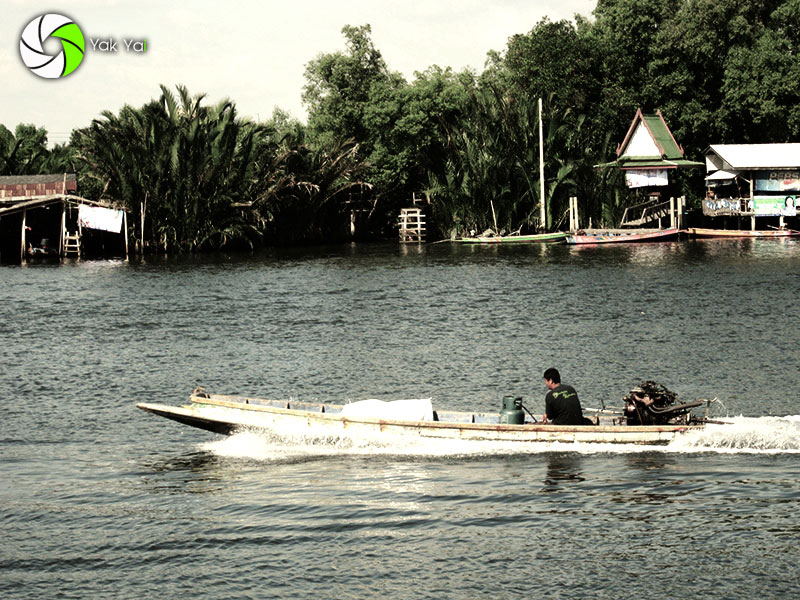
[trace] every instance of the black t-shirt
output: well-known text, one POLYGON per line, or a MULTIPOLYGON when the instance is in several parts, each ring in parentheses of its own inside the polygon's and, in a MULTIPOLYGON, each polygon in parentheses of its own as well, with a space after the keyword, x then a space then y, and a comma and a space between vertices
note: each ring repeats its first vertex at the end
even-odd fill
POLYGON ((545 411, 548 421, 560 425, 583 425, 583 420, 582 411, 578 396, 574 388, 568 385, 563 384, 559 384, 559 386, 548 392, 545 398, 545 411))

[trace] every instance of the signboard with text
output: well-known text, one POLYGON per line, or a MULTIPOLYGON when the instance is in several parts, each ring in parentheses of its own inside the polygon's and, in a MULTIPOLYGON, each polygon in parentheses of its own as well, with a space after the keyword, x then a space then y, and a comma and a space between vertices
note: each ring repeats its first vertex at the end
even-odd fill
POLYGON ((779 196, 755 196, 753 200, 753 211, 756 216, 797 216, 797 195, 781 195, 779 196))
POLYGON ((783 192, 787 191, 800 192, 800 171, 794 170, 777 170, 773 171, 759 171, 755 173, 755 191, 783 192))

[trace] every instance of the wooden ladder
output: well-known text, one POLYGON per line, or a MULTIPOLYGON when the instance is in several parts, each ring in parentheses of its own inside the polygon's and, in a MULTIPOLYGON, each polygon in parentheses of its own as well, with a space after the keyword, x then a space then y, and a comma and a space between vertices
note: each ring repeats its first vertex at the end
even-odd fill
POLYGON ((72 233, 66 232, 64 239, 64 255, 67 256, 73 254, 80 258, 80 234, 76 232, 72 233))

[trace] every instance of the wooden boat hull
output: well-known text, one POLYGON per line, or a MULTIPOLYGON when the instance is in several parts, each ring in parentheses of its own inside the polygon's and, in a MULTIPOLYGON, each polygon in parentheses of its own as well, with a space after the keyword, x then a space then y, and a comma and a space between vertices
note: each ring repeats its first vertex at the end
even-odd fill
POLYGON ((478 236, 471 238, 461 238, 457 240, 459 243, 474 244, 509 244, 532 243, 556 243, 564 241, 568 234, 563 232, 526 235, 498 236, 478 236))
POLYGON ((671 229, 655 230, 651 232, 643 232, 609 231, 592 233, 568 235, 566 239, 566 243, 572 245, 607 244, 666 241, 677 238, 680 232, 676 227, 671 229))
POLYGON ((705 238, 747 238, 770 239, 777 239, 800 236, 800 231, 790 230, 724 230, 704 228, 689 228, 685 232, 692 237, 705 238))
POLYGON ((389 443, 396 437, 421 439, 430 438, 503 442, 573 442, 598 443, 667 444, 685 431, 702 429, 702 425, 637 426, 604 424, 596 425, 566 426, 528 423, 519 425, 499 423, 499 413, 437 412, 438 421, 405 421, 341 415, 342 405, 278 401, 210 394, 203 396, 192 395, 190 404, 181 407, 144 403, 136 404, 139 409, 191 426, 221 434, 229 434, 244 430, 262 430, 281 435, 295 435, 336 439, 373 439, 389 443))

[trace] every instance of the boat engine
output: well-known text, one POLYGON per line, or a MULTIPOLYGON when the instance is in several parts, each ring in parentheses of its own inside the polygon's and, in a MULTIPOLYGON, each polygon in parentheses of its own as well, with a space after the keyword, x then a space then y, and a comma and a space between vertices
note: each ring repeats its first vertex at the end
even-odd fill
POLYGON ((664 386, 653 381, 645 380, 639 386, 632 389, 628 395, 623 398, 625 405, 625 416, 628 425, 655 425, 688 424, 699 420, 691 414, 691 409, 703 404, 702 401, 680 404, 678 400, 678 396, 664 386))

